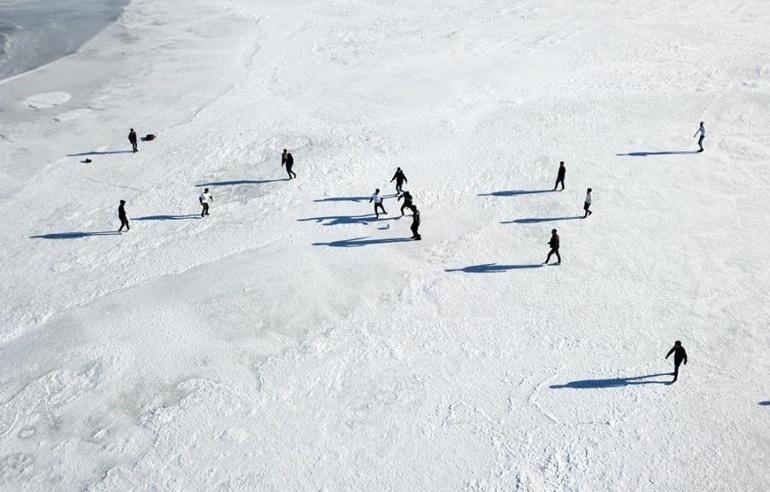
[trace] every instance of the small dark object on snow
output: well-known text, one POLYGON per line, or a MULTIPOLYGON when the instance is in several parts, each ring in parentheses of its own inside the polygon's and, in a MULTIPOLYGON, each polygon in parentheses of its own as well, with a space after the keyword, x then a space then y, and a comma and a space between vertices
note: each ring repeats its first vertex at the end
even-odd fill
POLYGON ((142 141, 152 141, 156 139, 156 135, 152 134, 148 134, 141 138, 142 141))
POLYGON ((93 161, 89 158, 87 158, 81 161, 79 162, 84 163, 90 163, 93 161))

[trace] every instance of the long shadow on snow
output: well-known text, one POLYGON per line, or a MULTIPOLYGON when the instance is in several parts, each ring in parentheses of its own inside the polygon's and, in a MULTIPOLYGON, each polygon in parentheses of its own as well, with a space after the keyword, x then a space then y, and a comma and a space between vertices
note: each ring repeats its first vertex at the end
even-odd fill
POLYGON ((289 178, 280 178, 282 179, 260 180, 237 180, 229 181, 211 182, 196 184, 196 187, 223 186, 248 185, 255 185, 266 184, 276 182, 289 181, 289 178))
POLYGON ((548 222, 561 221, 574 220, 583 218, 583 216, 569 216, 567 217, 538 218, 517 219, 510 221, 502 221, 501 224, 510 224, 514 223, 521 224, 528 224, 548 222))
POLYGON ((135 217, 130 220, 145 221, 155 221, 178 220, 199 219, 201 218, 200 214, 188 214, 184 215, 159 215, 139 217, 135 217))
POLYGON ((366 237, 360 237, 344 240, 342 240, 325 243, 313 243, 314 246, 343 247, 358 247, 371 245, 407 242, 411 242, 412 238, 396 238, 374 239, 369 239, 366 237))
POLYGON ((377 219, 375 214, 363 214, 365 215, 345 216, 326 216, 296 219, 301 222, 309 221, 313 221, 329 226, 335 225, 356 224, 363 224, 365 225, 372 221, 396 220, 400 217, 390 217, 382 219, 377 219))
POLYGON ((484 264, 468 266, 463 268, 451 269, 446 269, 445 272, 481 273, 498 273, 512 270, 542 268, 545 265, 539 264, 506 265, 504 264, 488 263, 490 264, 484 264))
POLYGON ((677 151, 639 151, 627 153, 620 153, 615 156, 625 156, 638 157, 651 156, 674 155, 681 155, 694 154, 701 153, 697 150, 691 151, 679 150, 677 151))
POLYGON ((759 405, 764 406, 770 406, 770 400, 766 400, 768 401, 763 401, 759 402, 759 405))
POLYGON ((523 195, 536 194, 555 192, 555 190, 549 189, 544 189, 542 190, 514 190, 498 191, 487 193, 481 193, 476 196, 479 196, 507 197, 523 195))
POLYGON ((73 232, 51 233, 48 234, 29 236, 33 239, 76 239, 97 236, 105 236, 120 235, 120 233, 116 231, 95 231, 91 232, 73 232))
POLYGON ((574 381, 561 385, 551 385, 550 388, 555 389, 569 388, 578 389, 597 389, 623 387, 633 385, 662 384, 670 384, 670 381, 648 381, 646 379, 663 376, 671 376, 673 373, 660 373, 641 376, 623 378, 605 379, 581 380, 574 381))
POLYGON ((368 196, 353 196, 349 197, 331 197, 320 199, 312 200, 317 203, 328 202, 345 202, 347 201, 359 203, 364 202, 369 200, 371 198, 368 196))
POLYGON ((124 154, 122 153, 134 153, 130 150, 117 150, 113 151, 93 151, 78 153, 71 154, 67 154, 68 158, 69 157, 94 156, 101 155, 124 154))

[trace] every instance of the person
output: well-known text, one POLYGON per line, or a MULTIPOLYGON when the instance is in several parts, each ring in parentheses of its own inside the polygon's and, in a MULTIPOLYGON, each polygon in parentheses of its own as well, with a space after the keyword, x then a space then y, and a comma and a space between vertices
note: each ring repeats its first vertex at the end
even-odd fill
POLYGON ((413 213, 412 218, 412 223, 410 227, 413 235, 411 239, 417 240, 421 240, 421 236, 418 231, 420 224, 420 213, 416 205, 411 205, 411 209, 413 213))
POLYGON ((121 200, 118 209, 118 214, 121 224, 118 232, 122 232, 124 226, 126 228, 126 232, 130 230, 129 222, 127 218, 126 212, 124 206, 126 202, 125 200, 121 200))
POLYGON ((411 209, 413 204, 413 202, 412 204, 413 198, 410 193, 406 191, 398 197, 398 201, 400 201, 403 197, 404 201, 404 202, 401 207, 401 214, 403 217, 405 209, 411 209))
POLYGON ((383 198, 380 194, 380 190, 376 188, 375 192, 370 199, 368 203, 374 203, 374 210, 377 218, 379 218, 379 214, 378 210, 382 210, 383 215, 388 213, 384 210, 383 202, 383 198))
POLYGON ((592 214, 592 211, 590 211, 590 207, 592 203, 592 195, 591 197, 592 189, 588 187, 583 209, 584 209, 585 212, 584 219, 588 217, 588 216, 592 214))
POLYGON ((399 166, 390 182, 396 181, 396 193, 398 194, 402 193, 402 188, 404 183, 408 183, 407 179, 400 167, 399 166))
POLYGON ((562 192, 565 188, 564 180, 565 180, 566 169, 563 161, 562 162, 561 160, 560 165, 558 170, 557 179, 553 190, 555 191, 560 183, 562 192))
POLYGON ((550 260, 552 255, 555 254, 557 258, 557 264, 561 264, 561 259, 559 251, 560 243, 560 239, 556 229, 552 229, 552 236, 548 244, 551 249, 548 254, 547 258, 544 264, 548 264, 550 260))
POLYGON ((283 151, 281 163, 283 167, 285 165, 290 180, 297 177, 297 174, 293 172, 292 167, 293 169, 294 160, 292 154, 287 151, 285 148, 283 151))
POLYGON ((137 135, 134 129, 132 127, 128 135, 128 139, 132 146, 132 152, 134 153, 138 152, 137 139, 137 135))
POLYGON ((674 356, 674 368, 672 384, 676 381, 678 377, 679 367, 682 363, 687 364, 687 355, 685 350, 682 346, 680 341, 677 340, 667 354, 665 358, 667 359, 673 352, 674 356))
POLYGON ((693 136, 694 137, 700 135, 698 141, 699 148, 698 152, 703 152, 704 150, 703 146, 702 144, 705 138, 705 133, 706 133, 703 120, 702 122, 701 120, 699 127, 699 128, 693 136))
POLYGON ((209 215, 209 206, 210 202, 213 202, 213 199, 209 192, 209 188, 205 188, 203 193, 199 197, 199 201, 202 206, 201 218, 209 215))

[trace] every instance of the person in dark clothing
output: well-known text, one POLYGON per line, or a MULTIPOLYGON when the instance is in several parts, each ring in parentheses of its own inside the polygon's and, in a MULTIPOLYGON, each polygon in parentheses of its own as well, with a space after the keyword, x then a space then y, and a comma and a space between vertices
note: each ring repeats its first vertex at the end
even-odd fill
POLYGON ((377 219, 379 218, 379 214, 378 210, 382 210, 382 214, 388 215, 384 208, 383 203, 384 198, 380 194, 380 190, 376 189, 374 194, 370 198, 369 203, 374 202, 374 211, 377 219))
POLYGON ((403 193, 403 194, 398 197, 398 201, 399 201, 403 198, 404 202, 401 207, 401 214, 403 217, 405 209, 411 209, 413 204, 413 202, 412 204, 413 198, 410 193, 408 191, 404 192, 403 193))
POLYGON ((118 232, 122 232, 124 226, 126 228, 126 232, 130 230, 129 221, 128 221, 124 206, 126 202, 125 200, 121 200, 118 209, 118 214, 121 225, 118 232))
POLYGON ((694 137, 700 135, 698 140, 699 150, 698 152, 703 152, 704 150, 703 145, 702 145, 705 138, 706 131, 705 130, 704 122, 701 121, 699 127, 699 128, 693 136, 694 137))
POLYGON ((408 183, 408 181, 400 167, 399 166, 390 182, 396 181, 396 193, 398 194, 402 193, 402 187, 404 183, 408 183))
POLYGON ((410 228, 413 234, 412 239, 417 240, 421 240, 421 235, 419 234, 420 218, 420 213, 416 206, 412 204, 411 208, 413 215, 412 214, 413 219, 410 228))
POLYGON ((674 356, 674 368, 672 384, 676 381, 678 377, 679 367, 682 363, 687 364, 687 355, 685 350, 682 346, 680 341, 676 340, 674 345, 666 355, 666 360, 673 352, 674 356))
POLYGON ((565 181, 566 169, 563 161, 561 161, 560 165, 558 170, 557 179, 553 190, 555 191, 560 183, 562 192, 565 188, 564 179, 565 181))
POLYGON ((583 209, 584 209, 585 212, 584 219, 588 217, 588 216, 592 214, 590 207, 592 203, 592 189, 588 187, 583 209))
POLYGON ((138 152, 137 139, 137 135, 133 128, 131 128, 129 133, 128 135, 128 139, 132 146, 132 150, 134 153, 138 152))
POLYGON ((560 243, 560 239, 556 229, 552 229, 552 237, 548 243, 551 249, 548 254, 547 258, 544 264, 548 264, 550 260, 552 255, 555 254, 557 258, 557 264, 561 264, 561 258, 559 252, 560 243))
POLYGON ((287 152, 287 148, 283 150, 282 158, 281 162, 282 166, 286 165, 285 166, 290 180, 296 178, 297 174, 293 172, 294 159, 291 153, 287 152))

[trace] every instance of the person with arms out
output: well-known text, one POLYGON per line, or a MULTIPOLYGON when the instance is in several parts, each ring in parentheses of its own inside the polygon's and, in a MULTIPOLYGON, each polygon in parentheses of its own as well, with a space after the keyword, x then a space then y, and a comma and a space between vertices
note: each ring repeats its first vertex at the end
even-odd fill
POLYGON ((390 182, 396 181, 396 193, 398 194, 402 193, 402 188, 404 183, 408 183, 407 179, 400 167, 399 166, 390 182))
POLYGON ((399 201, 403 198, 404 202, 401 207, 400 212, 403 217, 405 209, 411 209, 413 204, 413 198, 410 193, 407 191, 405 192, 399 196, 397 200, 399 201))
POLYGON ((375 192, 370 199, 368 203, 374 203, 374 211, 377 219, 379 218, 379 214, 378 210, 381 210, 383 214, 387 214, 384 208, 383 203, 383 198, 380 194, 380 190, 376 188, 375 192))
POLYGON ((281 162, 282 166, 285 166, 290 180, 296 178, 297 174, 293 172, 294 160, 292 154, 287 151, 287 149, 283 150, 282 158, 281 162))
POLYGON ((587 189, 586 197, 584 202, 584 206, 583 208, 585 212, 584 219, 588 217, 588 216, 592 214, 592 211, 590 211, 590 207, 592 203, 592 195, 591 197, 592 189, 590 188, 587 189))
POLYGON ((674 368, 672 384, 677 381, 679 369, 679 367, 682 363, 687 364, 687 355, 685 350, 682 346, 681 341, 676 340, 674 345, 669 351, 666 356, 666 360, 673 352, 674 356, 674 368))
POLYGON ((561 259, 559 251, 560 243, 560 239, 556 229, 553 229, 551 238, 548 243, 551 249, 548 254, 547 258, 544 264, 548 264, 551 258, 551 256, 555 254, 557 258, 557 264, 561 264, 561 259))
POLYGON ((561 184, 561 190, 563 191, 565 188, 565 184, 564 182, 566 173, 566 169, 563 161, 561 161, 560 164, 558 171, 557 178, 555 185, 553 190, 556 191, 559 184, 561 184))
POLYGON ((121 200, 118 209, 118 213, 119 219, 121 223, 118 233, 122 232, 124 226, 126 228, 126 232, 130 230, 129 222, 127 218, 126 212, 124 207, 126 202, 125 200, 121 200))
POLYGON ((412 205, 411 208, 413 214, 412 217, 412 223, 410 227, 413 235, 411 239, 417 240, 421 240, 421 235, 419 234, 420 218, 420 213, 416 205, 412 205))
POLYGON ((132 152, 134 153, 138 152, 137 138, 137 134, 133 128, 131 128, 129 133, 128 135, 128 139, 132 146, 132 152))
POLYGON ((208 188, 205 188, 203 193, 199 197, 199 201, 202 207, 201 217, 209 216, 209 205, 213 200, 208 188))
POLYGON ((703 152, 704 150, 703 145, 702 145, 705 138, 706 131, 705 130, 704 122, 702 121, 701 120, 699 127, 699 128, 693 136, 694 137, 699 136, 698 142, 699 148, 698 152, 703 152))

